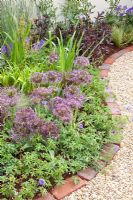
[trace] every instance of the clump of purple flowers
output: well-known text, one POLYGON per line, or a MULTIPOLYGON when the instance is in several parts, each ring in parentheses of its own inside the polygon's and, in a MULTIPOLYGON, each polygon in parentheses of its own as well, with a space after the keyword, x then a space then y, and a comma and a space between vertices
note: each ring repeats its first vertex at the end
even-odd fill
POLYGON ((57 53, 56 52, 52 52, 49 57, 50 64, 51 63, 56 63, 59 59, 59 57, 57 53))
POLYGON ((78 66, 87 67, 90 63, 88 58, 83 56, 80 56, 76 57, 76 58, 74 62, 75 66, 78 66))
POLYGON ((74 85, 71 85, 67 87, 63 90, 63 94, 66 98, 70 98, 68 97, 73 96, 81 94, 81 92, 79 88, 80 87, 78 87, 74 85))
POLYGON ((33 90, 32 94, 31 95, 31 99, 33 103, 40 103, 45 100, 46 100, 51 97, 51 95, 55 93, 56 92, 56 88, 52 87, 47 87, 49 88, 44 87, 40 87, 38 88, 33 90))
POLYGON ((44 73, 37 72, 35 73, 31 76, 31 81, 36 84, 38 84, 42 83, 45 77, 44 78, 44 73))
POLYGON ((129 8, 128 9, 126 5, 124 6, 120 5, 116 7, 116 14, 122 17, 123 15, 124 17, 127 13, 127 15, 132 15, 133 13, 133 7, 129 8))
POLYGON ((57 117, 62 121, 65 123, 69 123, 73 120, 72 119, 73 114, 72 116, 72 111, 70 107, 65 103, 59 103, 61 104, 56 104, 56 105, 52 110, 53 114, 57 117))
POLYGON ((31 80, 33 83, 40 84, 38 83, 43 84, 49 84, 60 83, 62 81, 63 75, 60 73, 56 71, 49 71, 45 73, 35 73, 31 76, 31 80))
POLYGON ((18 135, 20 139, 24 137, 26 137, 32 133, 32 134, 37 133, 39 133, 46 137, 52 136, 50 137, 57 138, 59 135, 59 131, 56 125, 52 122, 45 122, 40 118, 38 117, 32 108, 28 107, 29 108, 23 108, 18 111, 17 110, 16 116, 14 120, 14 123, 12 131, 13 134, 12 134, 11 138, 16 140, 16 137, 18 140, 18 135))
POLYGON ((68 81, 70 84, 74 84, 78 85, 83 84, 90 84, 92 80, 92 77, 87 71, 78 69, 79 70, 73 70, 73 71, 69 73, 68 77, 68 81))

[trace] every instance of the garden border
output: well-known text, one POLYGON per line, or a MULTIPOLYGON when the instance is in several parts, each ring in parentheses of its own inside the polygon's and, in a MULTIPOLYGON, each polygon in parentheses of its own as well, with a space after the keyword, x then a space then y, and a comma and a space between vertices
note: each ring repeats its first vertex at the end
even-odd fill
MULTIPOLYGON (((103 150, 102 148, 101 155, 102 159, 98 161, 98 163, 100 166, 100 168, 98 172, 96 172, 93 168, 89 167, 77 173, 76 177, 79 182, 79 183, 75 185, 73 180, 71 177, 66 179, 63 185, 59 186, 56 186, 44 197, 37 198, 36 200, 60 200, 65 197, 69 195, 73 192, 79 189, 87 184, 87 182, 94 178, 103 168, 109 164, 117 152, 119 151, 120 147, 120 142, 118 142, 116 143, 108 144, 104 145, 103 150), (107 157, 109 158, 107 162, 107 157), (113 152, 112 150, 113 148, 113 152)), ((123 55, 128 52, 133 51, 133 45, 128 47, 127 47, 124 49, 119 51, 108 57, 100 67, 101 71, 101 77, 102 79, 106 79, 108 78, 108 74, 111 66, 117 59, 123 55)), ((108 90, 109 97, 106 100, 106 104, 110 109, 113 117, 117 117, 121 115, 121 111, 118 104, 117 103, 110 90, 108 90)))

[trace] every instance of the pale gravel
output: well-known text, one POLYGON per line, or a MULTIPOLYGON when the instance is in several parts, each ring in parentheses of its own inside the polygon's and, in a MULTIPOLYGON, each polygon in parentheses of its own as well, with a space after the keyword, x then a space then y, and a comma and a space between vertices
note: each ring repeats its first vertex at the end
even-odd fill
POLYGON ((133 200, 133 52, 130 52, 117 59, 115 63, 111 67, 109 75, 110 82, 109 85, 112 89, 116 96, 119 104, 121 108, 123 115, 128 115, 129 121, 125 128, 123 132, 123 140, 121 144, 121 148, 109 166, 105 168, 105 170, 97 175, 98 176, 91 181, 84 187, 62 200, 133 200))

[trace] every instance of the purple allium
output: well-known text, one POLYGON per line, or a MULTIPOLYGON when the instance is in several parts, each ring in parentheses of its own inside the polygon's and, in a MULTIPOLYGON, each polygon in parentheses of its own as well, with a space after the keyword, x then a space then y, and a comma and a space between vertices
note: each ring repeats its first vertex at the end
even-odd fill
POLYGON ((51 84, 55 83, 58 83, 62 81, 63 75, 60 73, 56 71, 49 71, 45 73, 46 76, 48 80, 48 83, 53 83, 51 84))
POLYGON ((59 119, 65 123, 69 123, 72 119, 72 111, 70 107, 65 103, 61 103, 59 104, 58 104, 54 107, 52 111, 55 116, 59 118, 59 119))
POLYGON ((35 112, 29 107, 27 108, 23 108, 17 111, 16 116, 14 120, 14 123, 13 130, 12 130, 14 134, 18 134, 22 137, 29 135, 30 133, 34 133, 39 132, 39 128, 43 125, 44 122, 38 117, 37 116, 35 112))
POLYGON ((11 106, 15 106, 19 100, 20 96, 21 95, 17 92, 16 88, 12 87, 3 87, 5 88, 0 88, 0 105, 9 106, 7 107, 11 106))
POLYGON ((81 84, 90 84, 92 80, 92 76, 86 71, 84 70, 73 70, 73 71, 69 73, 68 77, 68 81, 69 83, 78 85, 81 84))
POLYGON ((124 13, 120 13, 119 16, 122 17, 124 16, 124 13))
POLYGON ((46 137, 49 137, 54 138, 54 139, 59 137, 59 130, 55 123, 53 122, 48 122, 44 124, 40 127, 40 133, 46 137))
POLYGON ((55 88, 51 87, 45 88, 47 87, 39 87, 41 88, 34 89, 31 95, 32 102, 35 103, 41 103, 41 101, 45 100, 49 98, 50 98, 51 95, 55 92, 55 88))
POLYGON ((58 61, 59 57, 57 53, 53 52, 52 52, 49 57, 49 59, 50 63, 54 63, 58 61))
POLYGON ((82 96, 72 96, 74 95, 70 96, 67 98, 66 97, 66 101, 67 105, 74 109, 77 109, 82 107, 83 105, 83 101, 84 103, 85 98, 82 94, 82 96))
POLYGON ((62 103, 66 104, 66 103, 65 99, 58 96, 53 98, 49 101, 49 109, 51 110, 59 104, 63 104, 62 103))
MULTIPOLYGON (((34 83, 38 84, 39 82, 39 84, 43 82, 44 78, 44 73, 37 72, 35 73, 31 76, 31 81, 34 83)), ((46 79, 45 80, 47 83, 46 79)))
POLYGON ((90 63, 88 58, 83 56, 80 56, 76 57, 76 58, 74 62, 75 65, 78 66, 87 67, 90 63))
POLYGON ((71 96, 76 96, 74 95, 79 96, 81 93, 80 89, 76 86, 74 85, 69 85, 71 86, 66 87, 63 92, 63 95, 67 98, 69 98, 71 96))
POLYGON ((46 183, 44 179, 39 179, 39 184, 40 186, 44 186, 46 183))

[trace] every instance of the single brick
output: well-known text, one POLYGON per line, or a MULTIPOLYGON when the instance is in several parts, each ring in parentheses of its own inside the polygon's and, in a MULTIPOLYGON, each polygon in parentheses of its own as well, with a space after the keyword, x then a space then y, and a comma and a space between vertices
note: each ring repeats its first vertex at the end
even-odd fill
POLYGON ((98 172, 101 171, 105 166, 106 168, 107 163, 105 161, 99 160, 95 162, 96 167, 96 171, 98 172))
POLYGON ((35 199, 36 200, 57 200, 49 193, 47 193, 46 196, 35 199))
POLYGON ((122 50, 121 50, 118 52, 112 55, 111 58, 115 60, 117 59, 126 53, 128 52, 126 51, 128 50, 124 49, 122 50))
POLYGON ((115 59, 111 57, 107 58, 104 62, 104 64, 110 64, 110 65, 114 63, 115 61, 115 59))
POLYGON ((133 45, 131 46, 126 48, 127 52, 133 51, 133 45))
POLYGON ((93 179, 97 174, 99 172, 96 172, 93 168, 89 167, 83 170, 78 172, 78 176, 79 176, 84 179, 89 180, 93 179))
POLYGON ((108 163, 108 161, 109 163, 118 151, 119 151, 120 147, 118 145, 114 144, 106 144, 105 146, 104 144, 101 154, 101 160, 102 160, 108 163))
POLYGON ((53 196, 59 200, 65 197, 66 196, 70 195, 70 194, 78 189, 79 189, 83 186, 86 185, 87 181, 83 180, 79 177, 77 175, 77 180, 78 178, 79 182, 78 184, 75 184, 72 178, 70 178, 66 179, 64 184, 60 186, 55 186, 54 190, 53 188, 51 192, 53 195, 53 196))
POLYGON ((100 72, 101 78, 107 78, 108 76, 108 72, 110 71, 106 70, 101 70, 101 74, 100 72))
POLYGON ((111 111, 112 115, 121 115, 121 112, 119 107, 117 103, 115 102, 107 102, 107 105, 111 111))

